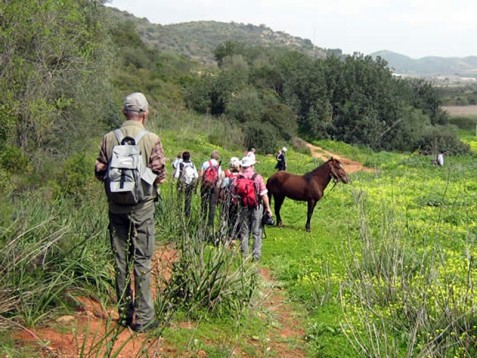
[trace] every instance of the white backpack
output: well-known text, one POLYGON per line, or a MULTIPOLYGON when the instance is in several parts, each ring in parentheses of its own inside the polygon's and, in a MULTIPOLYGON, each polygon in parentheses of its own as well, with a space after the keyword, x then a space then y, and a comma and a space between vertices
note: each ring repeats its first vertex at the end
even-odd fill
POLYGON ((181 162, 180 165, 180 174, 179 178, 180 182, 185 184, 188 185, 192 184, 195 180, 196 179, 195 172, 196 172, 195 167, 193 163, 185 162, 181 162))
POLYGON ((157 176, 147 166, 140 150, 139 142, 149 132, 143 129, 137 134, 135 138, 125 137, 120 129, 113 131, 119 144, 113 147, 112 159, 109 164, 108 171, 106 177, 106 190, 110 199, 116 203, 122 205, 131 205, 139 203, 152 194, 153 188, 153 184, 157 176))

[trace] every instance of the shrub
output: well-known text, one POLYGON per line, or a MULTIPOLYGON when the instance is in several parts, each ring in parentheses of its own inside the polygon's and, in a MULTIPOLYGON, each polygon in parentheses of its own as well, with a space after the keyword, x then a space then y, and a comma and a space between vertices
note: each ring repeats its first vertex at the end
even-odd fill
POLYGON ((471 117, 473 116, 457 116, 455 117, 450 117, 449 123, 454 125, 461 129, 471 130, 475 130, 477 123, 477 116, 471 117))
POLYGON ((448 155, 467 154, 470 152, 470 146, 460 141, 452 128, 448 126, 434 127, 430 132, 420 138, 418 145, 422 154, 428 155, 437 153, 438 151, 442 151, 448 155))
POLYGON ((10 173, 23 173, 27 172, 31 170, 31 168, 28 157, 17 147, 6 145, 2 148, 2 152, 0 154, 0 166, 10 173))
POLYGON ((65 195, 76 199, 77 201, 82 200, 90 193, 97 190, 97 185, 93 190, 93 186, 96 182, 93 173, 93 166, 94 160, 92 155, 88 155, 84 153, 76 153, 67 159, 64 165, 64 169, 57 180, 57 196, 65 195))
POLYGON ((248 124, 244 130, 245 134, 245 143, 247 147, 253 147, 257 148, 260 152, 269 154, 275 152, 277 145, 276 143, 280 143, 282 140, 278 132, 274 126, 269 123, 252 122, 248 124))
POLYGON ((14 188, 14 186, 11 181, 11 174, 2 168, 0 166, 0 192, 4 195, 11 193, 14 188))

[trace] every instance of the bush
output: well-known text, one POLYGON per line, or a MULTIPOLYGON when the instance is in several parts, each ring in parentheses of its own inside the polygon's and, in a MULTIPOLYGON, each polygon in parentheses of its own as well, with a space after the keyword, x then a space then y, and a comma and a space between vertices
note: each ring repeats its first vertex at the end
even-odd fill
POLYGON ((11 193, 14 188, 14 187, 11 181, 11 176, 8 172, 1 168, 0 169, 0 193, 5 194, 11 193))
POLYGON ((417 144, 421 153, 427 155, 435 154, 439 151, 442 151, 448 155, 468 154, 470 151, 470 146, 459 140, 459 139, 451 127, 448 126, 434 127, 429 133, 421 137, 417 144))
POLYGON ((6 145, 2 149, 0 156, 0 166, 10 173, 16 173, 18 174, 30 171, 31 169, 30 165, 29 160, 21 150, 17 147, 6 145))
POLYGON ((93 166, 94 160, 92 156, 89 156, 84 153, 75 153, 65 163, 63 172, 61 173, 61 177, 57 179, 58 185, 57 190, 60 190, 56 194, 60 196, 64 195, 69 196, 77 200, 81 200, 93 191, 97 191, 97 186, 92 190, 93 184, 96 184, 93 173, 93 166))
POLYGON ((268 154, 274 153, 277 147, 277 143, 281 143, 282 140, 278 132, 274 126, 269 123, 252 122, 248 124, 244 130, 245 134, 245 143, 247 147, 253 147, 257 148, 260 152, 268 154))
POLYGON ((477 123, 477 116, 475 117, 467 116, 463 116, 461 117, 451 117, 449 121, 451 125, 452 124, 456 126, 460 129, 469 130, 475 130, 477 123))

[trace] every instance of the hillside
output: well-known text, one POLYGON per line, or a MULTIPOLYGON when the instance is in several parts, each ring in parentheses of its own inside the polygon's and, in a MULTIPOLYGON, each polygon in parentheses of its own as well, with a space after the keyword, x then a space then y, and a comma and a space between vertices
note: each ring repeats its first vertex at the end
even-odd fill
POLYGON ((477 56, 471 56, 463 58, 454 58, 456 57, 447 58, 432 56, 425 57, 418 59, 413 59, 407 56, 390 51, 385 50, 370 54, 373 58, 380 57, 387 61, 389 65, 396 73, 400 74, 416 76, 431 77, 443 76, 452 77, 468 77, 477 78, 477 56))
POLYGON ((199 21, 167 25, 163 25, 151 23, 145 18, 138 18, 131 14, 112 8, 108 8, 112 16, 116 17, 122 20, 128 20, 134 23, 138 32, 145 43, 164 51, 171 50, 205 63, 214 63, 214 50, 221 44, 227 41, 245 42, 249 45, 282 46, 303 52, 313 57, 323 58, 328 54, 327 50, 314 46, 310 40, 292 36, 283 32, 276 32, 264 25, 258 26, 233 22, 227 23, 212 21, 199 21))

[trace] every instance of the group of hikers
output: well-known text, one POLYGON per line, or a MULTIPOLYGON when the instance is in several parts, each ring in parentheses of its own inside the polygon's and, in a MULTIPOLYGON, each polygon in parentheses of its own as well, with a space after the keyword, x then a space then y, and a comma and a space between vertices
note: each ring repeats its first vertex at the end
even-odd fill
MULTIPOLYGON (((154 305, 150 289, 151 263, 154 252, 155 232, 154 215, 158 198, 158 186, 166 181, 166 158, 160 137, 145 129, 149 114, 149 104, 144 94, 135 91, 124 98, 122 109, 125 120, 121 127, 104 135, 93 173, 99 181, 103 182, 109 206, 109 235, 116 268, 116 290, 119 316, 118 323, 137 332, 145 332, 159 326, 154 310, 154 305)), ((254 148, 250 149, 240 161, 236 156, 230 159, 229 167, 222 171, 219 153, 215 151, 211 153, 210 158, 202 164, 199 172, 192 162, 190 152, 184 151, 174 162, 174 177, 177 181, 177 185, 180 201, 184 203, 184 215, 190 218, 192 196, 198 185, 200 190, 202 218, 211 226, 214 222, 216 205, 220 198, 223 217, 227 222, 230 237, 239 238, 241 251, 244 256, 249 256, 248 237, 253 236, 252 260, 259 260, 261 255, 262 233, 262 220, 264 216, 272 218, 272 214, 263 177, 255 171, 256 158, 254 148)), ((277 155, 277 170, 286 170, 285 147, 277 155)))
POLYGON ((228 166, 225 170, 221 167, 220 155, 216 150, 212 151, 209 159, 203 162, 198 171, 190 157, 190 152, 186 151, 178 154, 172 164, 174 171, 173 177, 177 182, 177 189, 179 204, 183 205, 184 217, 188 220, 191 214, 191 205, 193 193, 200 192, 200 208, 201 218, 207 226, 214 226, 217 205, 220 205, 220 221, 222 226, 226 228, 227 241, 239 239, 242 255, 249 256, 249 237, 253 236, 253 247, 251 255, 253 260, 258 261, 261 255, 261 246, 263 217, 272 218, 272 213, 270 207, 266 188, 263 177, 255 171, 256 160, 254 148, 250 148, 241 160, 237 157, 231 157, 228 166))

